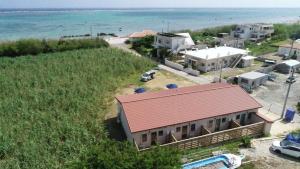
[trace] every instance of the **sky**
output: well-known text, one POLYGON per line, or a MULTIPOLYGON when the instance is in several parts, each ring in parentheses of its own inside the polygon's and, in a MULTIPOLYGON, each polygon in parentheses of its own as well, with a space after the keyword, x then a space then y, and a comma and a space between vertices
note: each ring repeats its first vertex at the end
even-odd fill
POLYGON ((246 8, 249 7, 258 7, 262 8, 266 7, 273 8, 288 8, 293 7, 300 8, 300 0, 0 0, 0 8, 164 8, 173 7, 178 8, 183 7, 187 8, 192 7, 197 8, 204 7, 217 8, 222 7, 227 8, 242 7, 246 8))

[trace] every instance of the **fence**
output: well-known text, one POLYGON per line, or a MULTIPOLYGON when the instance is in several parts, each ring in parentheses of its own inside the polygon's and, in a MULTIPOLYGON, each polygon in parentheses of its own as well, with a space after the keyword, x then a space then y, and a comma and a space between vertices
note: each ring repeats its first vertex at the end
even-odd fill
POLYGON ((209 134, 192 138, 174 142, 162 145, 160 146, 164 147, 169 146, 167 147, 172 147, 180 149, 191 149, 199 147, 203 147, 212 145, 232 140, 241 138, 245 136, 248 136, 255 137, 263 135, 264 131, 265 122, 260 122, 258 123, 257 123, 228 130, 209 134))
POLYGON ((166 65, 172 68, 182 71, 184 70, 184 66, 181 65, 170 61, 166 59, 165 60, 165 65, 166 65))

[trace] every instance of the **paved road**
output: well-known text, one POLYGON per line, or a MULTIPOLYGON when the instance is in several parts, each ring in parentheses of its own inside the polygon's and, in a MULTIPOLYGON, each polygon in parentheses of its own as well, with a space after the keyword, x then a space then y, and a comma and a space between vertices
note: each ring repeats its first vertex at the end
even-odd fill
POLYGON ((195 76, 190 75, 182 71, 177 70, 160 64, 159 67, 160 68, 164 70, 168 71, 182 77, 199 84, 207 84, 212 82, 212 79, 210 79, 207 77, 201 76, 201 75, 197 77, 195 76))

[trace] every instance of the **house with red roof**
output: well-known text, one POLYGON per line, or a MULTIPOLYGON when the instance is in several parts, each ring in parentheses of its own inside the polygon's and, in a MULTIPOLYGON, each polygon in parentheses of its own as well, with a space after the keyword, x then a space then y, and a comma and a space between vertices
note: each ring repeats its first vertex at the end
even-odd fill
POLYGON ((238 126, 245 126, 259 121, 263 121, 258 114, 258 109, 262 107, 258 102, 242 89, 239 86, 227 84, 217 83, 215 84, 210 84, 159 91, 160 92, 151 92, 140 94, 135 94, 117 97, 118 115, 120 121, 126 134, 128 141, 135 143, 141 149, 150 147, 151 145, 160 144, 160 145, 169 143, 173 139, 178 141, 195 137, 210 133, 226 130, 238 126))

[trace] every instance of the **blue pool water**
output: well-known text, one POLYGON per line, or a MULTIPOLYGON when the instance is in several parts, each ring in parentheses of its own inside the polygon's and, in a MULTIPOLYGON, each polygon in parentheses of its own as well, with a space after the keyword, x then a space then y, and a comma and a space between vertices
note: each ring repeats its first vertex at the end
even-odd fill
POLYGON ((240 8, 230 9, 196 8, 194 9, 0 9, 0 40, 10 40, 22 38, 58 38, 64 35, 74 35, 90 33, 94 35, 101 32, 108 33, 115 33, 118 35, 127 35, 133 32, 145 29, 152 29, 156 31, 178 30, 187 29, 198 29, 223 25, 244 23, 267 22, 278 22, 295 21, 300 19, 300 9, 286 9, 282 8, 276 9, 262 9, 264 8, 256 9, 254 8, 250 9, 240 8))
MULTIPOLYGON (((207 165, 210 164, 217 162, 225 162, 223 163, 228 164, 228 160, 227 157, 226 157, 222 155, 220 156, 218 156, 203 160, 198 161, 183 165, 183 169, 192 169, 198 167, 202 167, 207 165)), ((226 167, 222 167, 224 168, 219 168, 222 169, 229 169, 226 167)))

